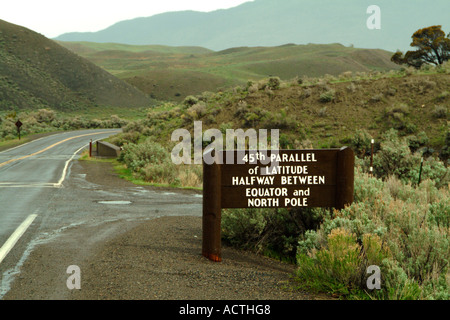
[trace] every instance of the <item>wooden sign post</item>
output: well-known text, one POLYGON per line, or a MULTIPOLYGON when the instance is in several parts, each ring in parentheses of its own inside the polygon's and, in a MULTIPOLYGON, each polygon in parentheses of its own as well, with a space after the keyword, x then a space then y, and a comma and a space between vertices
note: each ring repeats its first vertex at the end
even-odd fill
POLYGON ((355 159, 354 152, 349 148, 346 147, 339 149, 298 150, 238 151, 219 152, 216 158, 224 161, 211 164, 203 163, 203 230, 202 255, 215 262, 221 262, 221 209, 226 208, 289 208, 312 207, 331 207, 342 209, 353 202, 354 184, 354 167, 355 159))

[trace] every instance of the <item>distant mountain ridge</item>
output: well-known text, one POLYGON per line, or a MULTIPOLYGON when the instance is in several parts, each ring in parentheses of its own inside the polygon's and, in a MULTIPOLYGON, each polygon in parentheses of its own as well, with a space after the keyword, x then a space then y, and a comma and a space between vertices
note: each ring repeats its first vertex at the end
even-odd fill
POLYGON ((15 109, 31 109, 48 107, 60 110, 69 110, 79 108, 80 106, 91 107, 98 105, 120 107, 146 107, 151 105, 151 100, 148 96, 129 84, 115 77, 103 69, 45 37, 31 30, 0 20, 0 110, 15 109))
POLYGON ((235 7, 206 13, 190 11, 171 12, 119 22, 101 31, 89 33, 65 33, 55 40, 68 41, 110 42, 141 45, 154 44, 174 46, 199 46, 214 50, 219 50, 242 46, 277 46, 289 43, 303 44, 312 43, 338 43, 363 48, 383 49, 388 51, 407 50, 411 41, 411 36, 417 29, 432 25, 442 25, 445 32, 450 32, 450 23, 449 18, 450 0, 433 0, 431 6, 428 0, 377 0, 376 4, 381 8, 381 30, 368 30, 366 23, 368 17, 367 8, 375 3, 370 0, 323 0, 319 1, 303 0, 255 0, 235 7))

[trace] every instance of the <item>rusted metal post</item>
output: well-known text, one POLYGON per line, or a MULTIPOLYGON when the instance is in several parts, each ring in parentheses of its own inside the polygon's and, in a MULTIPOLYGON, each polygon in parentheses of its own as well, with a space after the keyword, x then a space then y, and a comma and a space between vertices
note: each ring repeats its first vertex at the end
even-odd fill
POLYGON ((221 249, 221 169, 221 165, 216 163, 207 165, 203 159, 203 219, 202 221, 203 227, 202 252, 203 256, 214 262, 222 262, 221 249))
POLYGON ((355 156, 353 150, 347 147, 344 147, 339 150, 337 158, 336 177, 336 209, 344 209, 345 205, 350 205, 354 200, 354 172, 355 156))

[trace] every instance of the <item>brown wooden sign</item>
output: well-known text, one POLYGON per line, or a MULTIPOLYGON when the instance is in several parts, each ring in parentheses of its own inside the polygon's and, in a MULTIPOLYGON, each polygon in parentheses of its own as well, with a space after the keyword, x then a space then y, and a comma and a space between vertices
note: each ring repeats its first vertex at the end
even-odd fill
POLYGON ((354 152, 350 149, 345 147, 340 149, 298 150, 259 151, 238 151, 224 152, 218 155, 217 159, 223 159, 224 164, 203 164, 203 255, 214 261, 221 261, 221 245, 220 232, 221 208, 290 208, 313 207, 333 207, 341 209, 353 202, 354 180, 354 152))

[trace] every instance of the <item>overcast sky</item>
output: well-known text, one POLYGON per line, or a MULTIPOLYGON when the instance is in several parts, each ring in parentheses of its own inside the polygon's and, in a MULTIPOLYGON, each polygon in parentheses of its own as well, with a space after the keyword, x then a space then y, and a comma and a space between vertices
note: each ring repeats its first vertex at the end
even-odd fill
POLYGON ((0 0, 0 19, 15 24, 20 25, 42 34, 47 37, 52 38, 64 33, 77 31, 82 32, 101 30, 119 21, 131 19, 138 17, 147 17, 160 13, 172 11, 191 10, 207 12, 219 9, 230 8, 251 0, 140 0, 73 0, 69 1, 63 0, 0 0))

